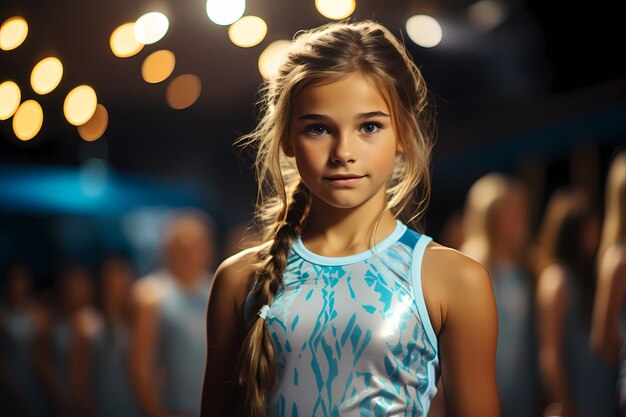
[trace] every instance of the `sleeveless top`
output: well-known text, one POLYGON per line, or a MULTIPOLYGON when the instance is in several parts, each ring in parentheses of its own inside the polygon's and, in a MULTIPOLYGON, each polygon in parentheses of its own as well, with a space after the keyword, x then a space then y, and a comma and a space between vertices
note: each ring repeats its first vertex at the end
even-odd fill
POLYGON ((162 393, 165 406, 168 411, 196 416, 200 414, 201 394, 204 375, 204 367, 200 365, 206 361, 206 309, 211 279, 211 275, 207 274, 194 288, 184 289, 168 271, 162 270, 153 275, 151 279, 156 279, 162 286, 165 295, 160 305, 160 316, 161 320, 159 346, 159 365, 163 368, 165 379, 162 393))
POLYGON ((496 359, 496 372, 502 415, 509 417, 528 417, 536 414, 539 408, 540 390, 540 380, 538 362, 536 332, 534 326, 535 321, 534 290, 529 276, 519 267, 514 265, 496 267, 489 268, 497 308, 498 324, 498 339, 496 359))
POLYGON ((11 380, 18 392, 22 400, 26 400, 23 404, 29 416, 46 416, 50 401, 40 380, 35 365, 35 354, 36 332, 35 319, 29 311, 17 311, 7 308, 2 311, 2 323, 0 323, 0 352, 11 380))
POLYGON ((428 315, 421 287, 421 263, 423 254, 431 238, 415 232, 397 220, 394 231, 373 248, 359 254, 343 257, 327 257, 316 255, 305 248, 300 238, 296 238, 288 255, 288 262, 283 275, 284 287, 278 292, 267 314, 266 323, 274 343, 277 382, 268 402, 268 416, 355 416, 426 416, 436 391, 436 383, 440 373, 437 340, 428 315))
POLYGON ((588 322, 585 318, 580 289, 570 268, 562 264, 566 271, 567 295, 567 306, 565 315, 563 352, 571 399, 581 417, 611 417, 615 415, 615 406, 617 394, 617 372, 607 365, 590 347, 590 331, 588 322))
POLYGON ((93 352, 92 359, 95 399, 99 415, 103 417, 115 417, 119 416, 134 417, 142 415, 130 383, 128 359, 129 353, 129 327, 122 321, 112 322, 108 329, 105 320, 101 316, 98 328, 92 336, 92 346, 93 352))

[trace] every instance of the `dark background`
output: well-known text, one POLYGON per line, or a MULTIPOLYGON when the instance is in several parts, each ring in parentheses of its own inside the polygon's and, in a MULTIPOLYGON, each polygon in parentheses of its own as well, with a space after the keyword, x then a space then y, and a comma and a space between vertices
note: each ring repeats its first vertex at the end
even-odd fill
MULTIPOLYGON (((295 32, 329 22, 316 11, 313 0, 249 0, 245 15, 260 15, 268 24, 268 34, 260 45, 247 49, 236 47, 229 41, 226 28, 209 22, 202 0, 122 1, 62 1, 3 0, 0 6, 0 21, 19 14, 29 21, 29 36, 19 49, 0 52, 0 82, 13 79, 22 88, 22 100, 36 98, 45 110, 42 132, 26 143, 15 138, 10 121, 0 121, 0 267, 20 258, 32 265, 38 282, 50 282, 59 264, 72 258, 92 266, 104 252, 123 251, 132 255, 140 273, 155 266, 159 226, 170 208, 191 205, 210 211, 216 221, 220 243, 232 226, 250 220, 256 192, 251 155, 232 146, 235 139, 255 127, 257 91, 262 79, 257 68, 258 55, 271 41, 291 38, 295 32), (203 89, 198 102, 183 111, 169 108, 164 97, 167 81, 156 85, 144 83, 139 70, 146 55, 158 49, 171 49, 178 59, 173 76, 191 72, 201 77, 203 89), (66 93, 78 84, 91 84, 109 113, 109 126, 104 136, 96 142, 86 143, 63 117, 62 104, 66 93), (150 11, 163 11, 170 19, 170 29, 163 39, 130 58, 115 58, 109 47, 109 35, 118 26, 150 11), (55 91, 39 97, 29 87, 30 70, 40 59, 54 54, 64 63, 64 77, 55 91), (85 196, 84 180, 97 190, 85 196)), ((557 187, 570 184, 586 187, 600 204, 607 165, 615 150, 626 144, 626 67, 623 61, 623 22, 612 2, 502 1, 509 13, 505 21, 485 34, 476 30, 467 19, 467 8, 474 2, 461 0, 423 1, 360 0, 352 19, 372 18, 388 26, 397 36, 402 36, 429 85, 437 111, 438 133, 433 158, 433 192, 425 230, 436 238, 448 217, 462 207, 468 187, 480 176, 493 170, 518 175, 528 182, 534 195, 535 227, 547 196, 557 187), (444 29, 443 43, 433 49, 424 49, 411 42, 403 31, 407 17, 424 12, 439 19, 444 29)))

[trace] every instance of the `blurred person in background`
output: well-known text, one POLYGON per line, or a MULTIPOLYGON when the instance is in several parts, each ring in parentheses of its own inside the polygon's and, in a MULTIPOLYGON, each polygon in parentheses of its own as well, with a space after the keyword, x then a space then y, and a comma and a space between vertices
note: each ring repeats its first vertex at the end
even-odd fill
MULTIPOLYGON (((89 341, 91 349, 91 355, 82 357, 90 362, 92 367, 94 396, 98 413, 102 417, 136 417, 141 415, 140 410, 130 383, 129 366, 128 362, 129 354, 130 322, 131 318, 130 287, 133 277, 133 272, 130 264, 125 258, 118 256, 111 256, 105 258, 100 264, 98 284, 98 298, 101 315, 94 332, 90 334, 82 334, 83 338, 89 341)), ((82 366, 91 366, 88 362, 82 366)))
POLYGON ((3 303, 0 307, 0 377, 3 383, 0 395, 0 415, 7 416, 46 416, 49 408, 48 400, 35 365, 35 347, 38 333, 40 333, 44 322, 44 312, 33 297, 33 285, 30 270, 24 263, 12 263, 8 268, 5 276, 4 295, 3 303))
POLYGON ((549 200, 539 234, 540 258, 537 294, 539 338, 540 342, 540 366, 549 406, 546 410, 547 415, 590 417, 615 416, 615 401, 616 373, 609 367, 590 349, 589 338, 594 285, 593 263, 599 240, 599 220, 585 194, 572 190, 562 189, 556 191, 549 200))
POLYGON ((93 286, 92 277, 86 268, 77 264, 69 264, 61 269, 56 283, 57 301, 51 313, 47 318, 37 346, 37 359, 43 381, 55 403, 56 415, 64 417, 97 416, 91 382, 90 339, 98 327, 98 316, 92 304, 93 286))
POLYGON ((491 277, 498 313, 498 344, 496 358, 496 373, 503 417, 528 417, 537 415, 539 408, 539 398, 540 394, 536 336, 534 325, 534 283, 526 267, 526 259, 529 236, 528 203, 526 188, 519 180, 496 173, 490 173, 477 180, 469 190, 463 215, 464 241, 460 250, 485 266, 491 277))
POLYGON ((592 348, 609 364, 614 367, 619 367, 619 399, 620 415, 626 416, 626 348, 623 340, 626 334, 626 153, 624 149, 613 160, 610 166, 606 186, 606 197, 605 212, 597 260, 598 273, 597 288, 595 297, 591 337, 592 348))
POLYGON ((151 417, 174 416, 199 416, 206 347, 206 335, 205 330, 206 308, 211 279, 214 249, 213 244, 213 225, 211 219, 201 211, 189 209, 174 213, 167 223, 163 236, 164 265, 161 269, 142 278, 134 284, 132 291, 135 310, 132 330, 130 370, 133 384, 140 404, 146 414, 151 417))

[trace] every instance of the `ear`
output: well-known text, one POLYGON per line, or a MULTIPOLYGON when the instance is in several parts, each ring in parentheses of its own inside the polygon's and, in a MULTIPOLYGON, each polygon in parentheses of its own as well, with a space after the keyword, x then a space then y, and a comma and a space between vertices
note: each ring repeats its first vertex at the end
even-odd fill
POLYGON ((288 135, 284 140, 281 141, 281 147, 286 156, 290 157, 294 157, 295 156, 290 138, 288 135))

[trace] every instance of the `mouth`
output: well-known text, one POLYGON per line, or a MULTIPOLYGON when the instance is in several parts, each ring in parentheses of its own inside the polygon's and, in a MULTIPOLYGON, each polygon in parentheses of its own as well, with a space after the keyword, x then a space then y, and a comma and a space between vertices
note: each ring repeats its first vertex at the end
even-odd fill
POLYGON ((339 186, 350 186, 355 185, 362 179, 366 177, 366 175, 350 174, 340 174, 334 175, 324 177, 324 180, 334 185, 339 186))

